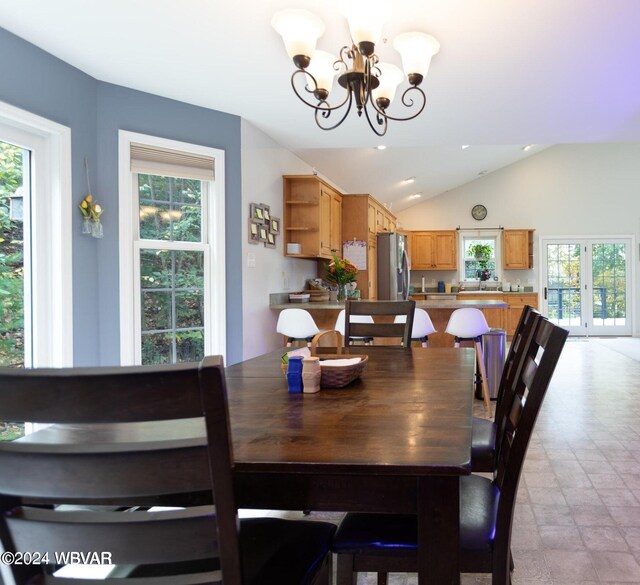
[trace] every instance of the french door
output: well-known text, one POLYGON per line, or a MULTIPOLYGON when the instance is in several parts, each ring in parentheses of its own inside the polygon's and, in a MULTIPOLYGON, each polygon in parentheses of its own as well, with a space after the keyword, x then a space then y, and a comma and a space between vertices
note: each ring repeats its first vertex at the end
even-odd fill
POLYGON ((631 256, 631 238, 600 238, 574 239, 542 239, 544 292, 543 301, 545 312, 550 320, 577 335, 632 335, 631 256))

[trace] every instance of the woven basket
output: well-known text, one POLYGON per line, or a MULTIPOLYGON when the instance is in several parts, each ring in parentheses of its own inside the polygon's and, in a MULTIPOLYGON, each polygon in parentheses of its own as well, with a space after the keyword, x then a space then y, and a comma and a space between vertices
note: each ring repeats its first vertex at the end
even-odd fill
MULTIPOLYGON (((368 355, 352 356, 361 358, 360 362, 348 366, 340 367, 322 367, 323 360, 338 359, 344 359, 350 356, 335 354, 324 354, 318 357, 321 357, 321 388, 340 388, 349 384, 361 375, 365 367, 368 360, 368 355)), ((287 370, 287 364, 282 363, 281 368, 284 376, 286 376, 287 370)))
MULTIPOLYGON (((352 356, 362 358, 359 362, 352 365, 340 367, 334 367, 330 366, 326 367, 322 367, 323 361, 321 360, 321 388, 340 388, 346 386, 356 379, 360 377, 365 367, 368 360, 368 355, 352 356)), ((350 356, 340 355, 324 355, 320 358, 330 359, 343 359, 350 356)))

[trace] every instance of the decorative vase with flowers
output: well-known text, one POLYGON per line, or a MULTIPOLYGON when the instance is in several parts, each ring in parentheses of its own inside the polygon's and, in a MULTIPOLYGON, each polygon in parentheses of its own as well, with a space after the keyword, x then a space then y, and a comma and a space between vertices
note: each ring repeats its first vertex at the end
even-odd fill
POLYGON ((346 299, 346 285, 356 281, 358 274, 358 270, 353 263, 346 259, 339 259, 334 253, 333 259, 327 266, 325 276, 326 280, 333 284, 337 285, 338 294, 337 299, 339 303, 346 299))

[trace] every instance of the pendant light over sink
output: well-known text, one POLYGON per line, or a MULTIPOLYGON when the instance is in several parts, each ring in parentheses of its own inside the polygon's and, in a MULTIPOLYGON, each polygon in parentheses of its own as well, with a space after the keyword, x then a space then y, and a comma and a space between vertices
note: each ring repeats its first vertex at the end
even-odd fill
POLYGON ((322 130, 330 130, 339 126, 347 117, 354 103, 358 116, 364 114, 371 129, 380 137, 386 133, 388 120, 405 121, 416 118, 426 106, 426 95, 420 86, 427 74, 432 57, 439 52, 440 44, 433 36, 420 32, 406 32, 394 37, 393 46, 400 54, 405 74, 396 65, 380 61, 374 50, 381 38, 383 25, 390 15, 389 7, 375 1, 349 0, 342 3, 342 11, 349 24, 351 43, 342 47, 338 57, 324 51, 316 50, 317 42, 324 32, 325 26, 320 18, 306 10, 289 9, 278 12, 273 16, 272 25, 282 37, 287 51, 297 69, 291 75, 291 84, 294 92, 300 100, 315 110, 315 121, 322 130), (395 96, 397 88, 406 77, 409 86, 402 93, 400 101, 410 112, 404 117, 391 116, 387 111, 395 96), (329 99, 336 76, 340 86, 347 92, 331 105, 329 99), (335 112, 339 119, 331 116, 335 112))

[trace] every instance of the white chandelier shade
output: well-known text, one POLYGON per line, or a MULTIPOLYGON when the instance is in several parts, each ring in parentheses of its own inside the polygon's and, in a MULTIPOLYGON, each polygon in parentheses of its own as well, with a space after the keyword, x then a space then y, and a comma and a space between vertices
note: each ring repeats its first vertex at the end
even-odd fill
POLYGON ((419 74, 426 78, 432 57, 440 51, 440 44, 433 36, 419 32, 407 32, 399 35, 394 39, 393 46, 400 54, 402 58, 403 68, 407 76, 411 74, 419 74))
POLYGON ((391 9, 388 3, 380 0, 343 0, 340 7, 342 13, 348 22, 352 40, 355 45, 365 42, 378 44, 382 36, 382 30, 385 23, 391 16, 391 9))
MULTIPOLYGON (((333 65, 339 60, 333 55, 324 51, 316 50, 306 71, 312 76, 315 81, 315 86, 318 89, 326 90, 328 94, 331 90, 338 71, 333 65)), ((309 80, 307 85, 314 87, 313 80, 309 80)))
POLYGON ((273 27, 282 37, 289 57, 293 59, 297 55, 312 56, 314 53, 318 38, 324 34, 325 26, 322 20, 312 13, 305 10, 293 9, 281 10, 273 16, 271 23, 273 27))
POLYGON ((373 97, 376 101, 381 98, 385 98, 392 102, 398 86, 403 81, 404 77, 402 70, 398 67, 390 63, 384 62, 379 62, 376 67, 378 68, 380 73, 378 77, 380 84, 378 87, 372 90, 373 97))

